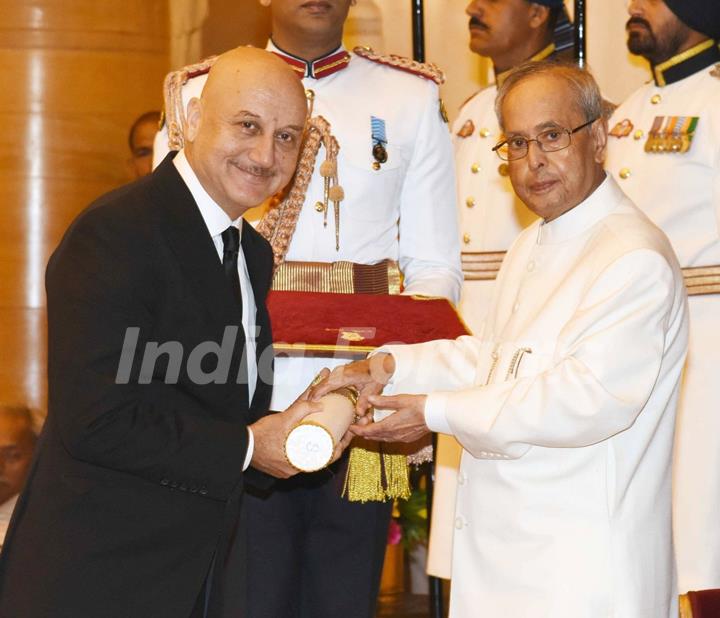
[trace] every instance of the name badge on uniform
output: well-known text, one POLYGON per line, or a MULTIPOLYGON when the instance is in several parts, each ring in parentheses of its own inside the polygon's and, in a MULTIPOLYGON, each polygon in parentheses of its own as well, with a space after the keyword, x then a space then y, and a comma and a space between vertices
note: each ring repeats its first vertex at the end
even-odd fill
POLYGON ((373 169, 379 170, 381 165, 387 161, 388 157, 386 147, 387 141, 385 125, 385 121, 383 119, 372 116, 371 117, 372 155, 375 160, 373 163, 373 169))
POLYGON ((684 153, 689 151, 700 117, 680 116, 656 116, 644 147, 645 152, 654 154, 673 153, 684 153))

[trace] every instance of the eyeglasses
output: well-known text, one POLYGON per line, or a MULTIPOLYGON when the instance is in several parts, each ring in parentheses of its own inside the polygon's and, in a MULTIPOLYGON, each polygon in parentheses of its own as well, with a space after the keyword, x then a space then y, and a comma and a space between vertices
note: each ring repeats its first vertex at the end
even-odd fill
POLYGON ((528 153, 530 142, 536 142, 543 152, 552 152, 561 150, 567 148, 571 145, 571 135, 590 125, 599 118, 595 118, 573 129, 557 128, 550 128, 540 133, 534 138, 526 138, 522 136, 513 136, 497 144, 492 150, 504 161, 514 161, 525 157, 528 153))

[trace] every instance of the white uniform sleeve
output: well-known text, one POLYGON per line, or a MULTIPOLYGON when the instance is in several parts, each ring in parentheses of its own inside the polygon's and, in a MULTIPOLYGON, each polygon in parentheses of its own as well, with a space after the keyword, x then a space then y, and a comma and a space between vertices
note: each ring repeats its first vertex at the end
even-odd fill
POLYGON ((440 116, 438 88, 433 82, 428 82, 423 111, 414 150, 401 192, 399 231, 399 256, 400 266, 405 276, 406 293, 445 297, 455 303, 458 301, 462 282, 456 201, 455 175, 451 142, 448 128, 440 116))
POLYGON ((405 347, 386 347, 395 356, 396 368, 392 387, 395 392, 417 391, 424 380, 425 392, 446 389, 429 394, 430 422, 440 429, 437 415, 443 412, 449 429, 467 451, 477 458, 492 453, 503 458, 520 458, 534 445, 545 447, 581 447, 602 441, 630 427, 646 403, 655 385, 664 353, 669 321, 677 286, 672 269, 662 256, 651 251, 639 250, 627 254, 609 266, 593 284, 573 317, 561 330, 557 344, 564 352, 549 368, 534 375, 463 389, 463 385, 483 383, 476 380, 475 370, 488 346, 475 337, 405 347))

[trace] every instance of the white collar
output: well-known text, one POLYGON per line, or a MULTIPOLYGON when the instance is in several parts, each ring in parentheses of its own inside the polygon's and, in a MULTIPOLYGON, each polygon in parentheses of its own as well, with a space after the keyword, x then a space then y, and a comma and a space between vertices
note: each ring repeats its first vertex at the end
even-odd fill
POLYGON ((190 191, 212 238, 220 235, 232 224, 240 230, 243 220, 241 216, 233 221, 229 216, 210 196, 202 185, 187 159, 183 148, 174 158, 173 162, 178 172, 190 191))
POLYGON ((541 222, 538 235, 538 244, 543 245, 560 243, 580 235, 611 213, 624 198, 624 195, 614 179, 607 173, 605 178, 595 191, 582 202, 557 218, 549 222, 541 222))

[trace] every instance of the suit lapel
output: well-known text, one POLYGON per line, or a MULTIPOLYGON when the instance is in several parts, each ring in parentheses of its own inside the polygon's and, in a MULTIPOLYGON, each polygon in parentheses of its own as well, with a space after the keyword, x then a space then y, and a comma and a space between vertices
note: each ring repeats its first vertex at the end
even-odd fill
POLYGON ((213 316, 215 321, 222 326, 240 324, 240 316, 234 309, 237 305, 225 276, 214 245, 201 214, 189 190, 179 175, 172 162, 174 153, 170 153, 153 174, 153 181, 150 187, 155 199, 161 207, 158 223, 177 259, 188 281, 195 291, 199 300, 213 316))

